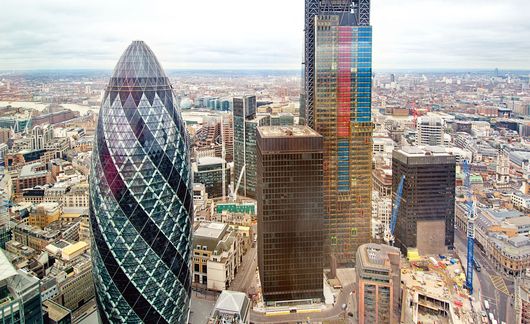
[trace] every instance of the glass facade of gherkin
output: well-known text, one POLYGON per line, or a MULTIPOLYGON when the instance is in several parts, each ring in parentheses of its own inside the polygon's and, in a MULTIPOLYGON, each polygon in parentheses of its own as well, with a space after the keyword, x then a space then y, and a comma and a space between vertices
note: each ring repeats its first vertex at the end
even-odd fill
POLYGON ((191 287, 190 260, 192 215, 191 167, 189 153, 189 142, 172 87, 154 54, 142 41, 135 41, 126 50, 118 62, 105 93, 100 111, 94 146, 90 179, 90 216, 93 245, 92 251, 97 302, 101 319, 107 323, 186 323, 188 318, 191 287))

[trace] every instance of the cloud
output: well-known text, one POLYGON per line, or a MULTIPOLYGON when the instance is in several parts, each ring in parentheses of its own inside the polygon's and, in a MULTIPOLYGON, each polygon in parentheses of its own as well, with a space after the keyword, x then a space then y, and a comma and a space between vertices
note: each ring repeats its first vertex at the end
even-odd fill
MULTIPOLYGON (((3 18, 0 23, 0 69, 69 68, 112 68, 131 40, 142 39, 152 47, 165 68, 280 68, 299 69, 303 53, 303 0, 232 0, 228 1, 110 0, 73 1, 69 0, 2 0, 3 18)), ((374 68, 505 68, 530 69, 530 21, 527 16, 530 11, 530 1, 524 0, 372 0, 372 22, 374 29, 374 68)))

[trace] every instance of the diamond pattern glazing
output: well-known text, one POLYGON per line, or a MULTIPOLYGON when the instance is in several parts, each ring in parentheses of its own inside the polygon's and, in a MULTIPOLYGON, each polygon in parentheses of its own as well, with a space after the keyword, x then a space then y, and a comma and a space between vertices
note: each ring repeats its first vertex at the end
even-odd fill
POLYGON ((192 193, 189 142, 172 87, 154 54, 146 44, 136 40, 126 50, 118 62, 105 93, 100 112, 93 153, 90 181, 90 216, 93 244, 93 260, 98 308, 104 322, 145 323, 186 323, 189 310, 191 283, 190 263, 191 251, 192 193))

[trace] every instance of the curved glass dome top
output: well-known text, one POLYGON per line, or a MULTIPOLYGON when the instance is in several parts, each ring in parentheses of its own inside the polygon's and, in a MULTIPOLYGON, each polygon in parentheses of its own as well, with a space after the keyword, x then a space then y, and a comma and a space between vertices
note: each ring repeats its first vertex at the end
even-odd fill
POLYGON ((113 72, 113 78, 150 78, 154 77, 158 78, 163 77, 167 77, 162 68, 155 55, 149 47, 142 41, 133 41, 121 56, 113 72))

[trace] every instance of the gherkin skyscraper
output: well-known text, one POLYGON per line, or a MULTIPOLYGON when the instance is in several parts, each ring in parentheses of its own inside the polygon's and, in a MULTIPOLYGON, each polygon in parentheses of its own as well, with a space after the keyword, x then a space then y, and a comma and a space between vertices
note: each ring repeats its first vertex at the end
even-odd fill
POLYGON ((192 212, 191 169, 188 137, 171 84, 152 51, 144 42, 134 41, 122 55, 107 86, 100 111, 94 146, 90 179, 90 218, 92 234, 93 268, 99 312, 103 322, 120 323, 186 323, 189 311, 191 276, 190 270, 192 212))

